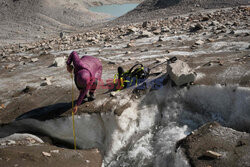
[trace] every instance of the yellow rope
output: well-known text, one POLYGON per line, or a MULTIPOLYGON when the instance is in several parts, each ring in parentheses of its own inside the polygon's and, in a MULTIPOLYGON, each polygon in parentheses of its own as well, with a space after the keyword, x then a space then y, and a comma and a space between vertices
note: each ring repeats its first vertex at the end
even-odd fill
POLYGON ((74 148, 76 151, 76 142, 75 129, 74 114, 74 94, 73 79, 73 73, 71 73, 72 83, 72 117, 73 129, 74 143, 74 148))

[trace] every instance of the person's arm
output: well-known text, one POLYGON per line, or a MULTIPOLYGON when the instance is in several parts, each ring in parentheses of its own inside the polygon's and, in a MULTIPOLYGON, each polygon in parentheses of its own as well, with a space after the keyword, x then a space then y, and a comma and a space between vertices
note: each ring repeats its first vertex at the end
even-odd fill
POLYGON ((87 93, 88 89, 83 89, 85 90, 80 90, 80 93, 77 100, 76 104, 74 108, 74 113, 76 113, 78 109, 78 106, 81 105, 82 102, 84 98, 87 93))
POLYGON ((67 66, 71 65, 71 64, 73 60, 74 51, 72 52, 71 53, 68 58, 66 62, 67 66))
POLYGON ((80 60, 80 59, 77 53, 77 52, 74 51, 72 52, 71 53, 69 56, 67 61, 66 62, 67 65, 70 65, 73 61, 74 67, 80 60))
POLYGON ((87 89, 80 90, 80 93, 78 98, 77 101, 76 105, 78 106, 81 105, 82 102, 84 98, 87 93, 88 89, 86 88, 87 89))

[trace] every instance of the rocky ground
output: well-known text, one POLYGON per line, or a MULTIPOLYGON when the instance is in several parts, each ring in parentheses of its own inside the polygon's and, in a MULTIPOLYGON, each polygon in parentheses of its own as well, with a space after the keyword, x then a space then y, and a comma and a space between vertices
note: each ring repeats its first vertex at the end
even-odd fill
MULTIPOLYGON (((76 50, 81 55, 86 54, 98 57, 102 62, 104 68, 102 80, 106 83, 112 81, 116 72, 117 66, 122 66, 126 69, 132 66, 136 61, 150 66, 164 61, 173 56, 186 62, 197 72, 197 78, 194 84, 199 84, 212 85, 216 84, 229 85, 239 85, 245 87, 250 87, 250 50, 249 7, 242 7, 211 10, 178 16, 173 16, 163 19, 140 22, 133 24, 110 27, 79 33, 69 34, 61 34, 61 37, 46 39, 30 43, 5 45, 0 48, 0 63, 1 61, 0 74, 1 93, 0 102, 0 122, 3 127, 19 116, 29 111, 36 112, 54 113, 50 117, 71 116, 71 81, 70 76, 66 71, 64 64, 60 65, 67 57, 72 50, 76 50), (53 63, 57 57, 62 60, 57 60, 57 64, 53 63)), ((114 104, 112 96, 107 88, 102 89, 98 89, 96 101, 90 102, 86 102, 80 106, 78 114, 86 112, 90 113, 95 112, 114 112, 119 115, 129 106, 126 99, 119 104, 114 104)), ((0 163, 8 162, 10 166, 15 165, 18 158, 21 163, 23 154, 27 156, 29 150, 26 146, 14 147, 10 146, 1 150, 3 158, 0 163), (8 159, 10 156, 17 157, 17 159, 8 159)), ((42 145, 37 152, 32 159, 28 159, 26 165, 33 161, 38 162, 50 159, 41 153, 56 149, 61 151, 61 149, 50 146, 42 145)), ((166 72, 166 66, 162 65, 151 72, 166 72)), ((125 98, 129 100, 137 98, 135 94, 125 98)), ((69 151, 67 154, 72 156, 73 151, 69 151)), ((39 114, 39 119, 48 119, 48 117, 42 118, 39 114)), ((97 166, 102 163, 97 163, 92 166, 97 166)), ((78 93, 75 88, 75 97, 78 93)), ((34 118, 37 115, 31 114, 34 118)), ((84 152, 78 151, 84 155, 84 152)))
POLYGON ((91 167, 98 166, 102 163, 102 157, 97 149, 87 150, 75 150, 63 148, 60 148, 46 144, 45 144, 35 137, 27 134, 24 134, 17 139, 10 136, 5 140, 1 140, 0 159, 0 166, 38 166, 42 167, 49 166, 78 166, 87 166, 91 167))

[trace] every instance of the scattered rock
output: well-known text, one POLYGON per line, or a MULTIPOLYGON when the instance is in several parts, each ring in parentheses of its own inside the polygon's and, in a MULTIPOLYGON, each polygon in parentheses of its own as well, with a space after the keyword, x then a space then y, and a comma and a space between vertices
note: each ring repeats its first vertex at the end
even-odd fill
POLYGON ((110 65, 115 65, 117 63, 110 61, 107 63, 110 65))
POLYGON ((170 53, 172 51, 170 50, 166 50, 166 53, 170 53))
POLYGON ((22 90, 22 93, 30 93, 35 89, 29 86, 26 86, 25 89, 22 90))
POLYGON ((112 97, 116 97, 117 93, 118 92, 114 92, 114 91, 110 93, 111 98, 112 97))
POLYGON ((170 29, 167 27, 162 27, 161 30, 161 32, 170 32, 170 29))
POLYGON ((51 77, 48 77, 44 79, 46 80, 42 83, 41 82, 41 86, 45 86, 53 84, 51 82, 51 77))
POLYGON ((155 60, 156 62, 154 63, 160 63, 165 62, 170 58, 156 58, 155 60))
POLYGON ((180 60, 177 60, 173 63, 171 63, 167 65, 167 71, 172 81, 178 86, 185 85, 183 84, 188 84, 195 81, 196 75, 196 74, 188 65, 188 64, 180 60))
POLYGON ((213 26, 217 26, 221 24, 217 21, 212 21, 210 25, 213 26))
POLYGON ((128 60, 135 60, 135 58, 133 57, 129 57, 128 60))
POLYGON ((23 61, 20 61, 19 64, 20 65, 24 65, 27 64, 23 61))
POLYGON ((37 142, 36 141, 34 138, 28 137, 25 139, 27 140, 29 144, 33 144, 37 142))
POLYGON ((1 146, 6 146, 6 143, 0 143, 1 146))
POLYGON ((194 43, 197 45, 203 45, 204 43, 204 41, 200 40, 199 40, 194 43))
POLYGON ((29 59, 31 57, 29 56, 23 56, 24 59, 29 59))
POLYGON ((147 28, 148 26, 149 21, 148 23, 148 21, 144 21, 142 25, 142 28, 147 28))
POLYGON ((61 67, 65 66, 66 62, 64 58, 65 57, 59 57, 55 58, 55 59, 53 63, 54 66, 57 67, 61 67))
POLYGON ((153 31, 153 34, 158 35, 161 33, 161 29, 156 29, 158 30, 153 31))
POLYGON ((143 49, 142 48, 141 52, 148 52, 150 50, 147 48, 143 49))
POLYGON ((204 28, 203 27, 201 24, 198 23, 194 25, 191 25, 189 29, 190 29, 190 32, 195 32, 204 28))
POLYGON ((31 62, 33 62, 33 63, 38 61, 40 59, 36 58, 33 58, 32 57, 31 62))
POLYGON ((90 160, 86 160, 86 163, 90 163, 90 160))
POLYGON ((59 38, 64 38, 65 36, 66 35, 62 32, 61 31, 59 35, 61 37, 59 38))
POLYGON ((162 42, 163 41, 163 37, 160 36, 158 40, 158 42, 162 42))
POLYGON ((209 19, 209 17, 207 16, 203 16, 202 21, 208 21, 209 19))
POLYGON ((216 152, 209 150, 205 152, 203 156, 204 156, 214 159, 218 159, 223 155, 216 152))
POLYGON ((15 145, 16 143, 16 141, 12 140, 7 140, 6 143, 8 145, 15 145))
POLYGON ((126 47, 129 48, 136 46, 134 44, 130 42, 131 43, 128 43, 126 47))
POLYGON ((16 65, 14 63, 10 63, 12 64, 7 64, 9 65, 5 66, 6 69, 10 69, 14 67, 16 65))
POLYGON ((140 30, 135 27, 130 27, 127 29, 129 32, 130 33, 134 33, 140 30))
POLYGON ((241 147, 247 144, 246 143, 246 142, 241 140, 239 142, 238 140, 236 147, 241 147))
POLYGON ((47 152, 42 152, 43 155, 47 157, 51 157, 51 154, 47 152))
POLYGON ((51 150, 50 153, 57 153, 58 155, 59 151, 60 150, 51 150))
POLYGON ((211 38, 208 38, 207 41, 210 42, 214 42, 215 40, 211 38))
POLYGON ((147 31, 141 31, 139 36, 137 37, 140 38, 148 38, 152 36, 152 33, 151 33, 147 31))

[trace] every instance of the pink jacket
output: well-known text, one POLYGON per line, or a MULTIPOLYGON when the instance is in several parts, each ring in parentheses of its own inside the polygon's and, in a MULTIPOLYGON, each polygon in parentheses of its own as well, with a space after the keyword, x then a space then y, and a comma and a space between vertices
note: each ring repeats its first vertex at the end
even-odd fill
POLYGON ((89 89, 90 89, 93 84, 93 83, 97 78, 97 80, 101 80, 102 72, 102 66, 101 62, 97 58, 90 56, 83 56, 81 59, 78 55, 77 52, 73 51, 70 55, 66 63, 68 65, 70 65, 73 61, 74 69, 75 82, 80 92, 77 102, 78 107, 82 102, 89 89))

